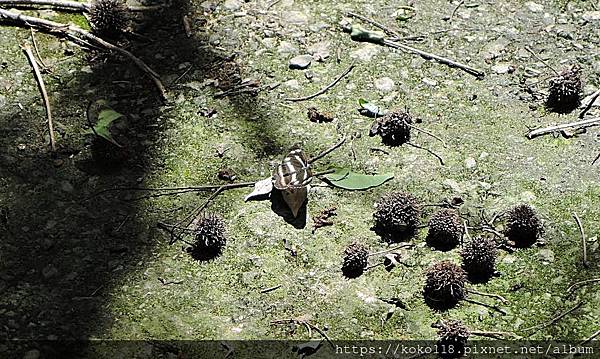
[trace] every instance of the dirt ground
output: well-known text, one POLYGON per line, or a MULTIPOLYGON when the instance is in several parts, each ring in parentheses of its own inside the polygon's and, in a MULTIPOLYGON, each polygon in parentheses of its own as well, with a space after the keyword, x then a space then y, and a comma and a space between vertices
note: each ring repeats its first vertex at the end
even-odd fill
MULTIPOLYGON (((571 283, 600 276, 597 223, 600 219, 598 165, 590 165, 599 151, 597 129, 527 139, 529 129, 575 121, 580 110, 562 116, 547 111, 542 103, 554 70, 580 65, 585 82, 583 97, 600 88, 600 10, 594 1, 429 1, 361 0, 344 1, 180 0, 165 9, 136 13, 131 34, 119 42, 160 74, 169 97, 163 104, 150 80, 127 60, 82 48, 42 32, 34 32, 40 56, 50 71, 44 72, 57 134, 57 154, 50 154, 45 110, 27 58, 18 45, 31 43, 31 31, 0 22, 0 338, 44 340, 69 339, 311 339, 304 326, 272 325, 272 321, 301 318, 326 331, 330 339, 434 339, 437 331, 430 325, 440 319, 459 319, 473 330, 509 332, 514 338, 583 340, 600 329, 600 293, 593 284, 566 295, 571 283), (406 264, 389 272, 379 265, 355 279, 344 278, 340 269, 344 248, 354 240, 366 244, 373 253, 388 247, 372 230, 374 204, 383 194, 398 190, 413 193, 421 203, 436 203, 458 196, 464 200, 460 211, 472 226, 521 202, 533 205, 544 219, 544 243, 511 253, 501 250, 497 265, 500 275, 483 284, 471 284, 474 289, 503 296, 505 314, 467 301, 448 311, 436 312, 423 302, 424 269, 443 258, 459 263, 459 250, 438 252, 425 245, 426 227, 413 238, 414 248, 401 251, 406 264), (224 183, 216 174, 226 168, 237 174, 236 182, 265 179, 295 144, 314 156, 344 137, 347 143, 314 165, 317 172, 339 165, 366 174, 393 173, 394 179, 367 191, 344 191, 315 180, 308 196, 308 225, 296 230, 271 210, 269 201, 243 202, 251 188, 229 190, 218 196, 208 208, 225 219, 229 239, 222 255, 211 261, 194 260, 180 242, 170 245, 168 234, 156 222, 175 223, 210 196, 206 192, 142 199, 137 191, 102 191, 119 187, 169 187, 224 183), (415 131, 412 141, 441 155, 446 165, 425 151, 410 146, 384 147, 378 137, 367 136, 373 120, 357 112, 361 97, 386 109, 408 109, 422 127, 442 138, 445 144, 415 131), (456 68, 376 44, 352 41, 341 25, 350 22, 373 30, 373 26, 345 14, 359 13, 396 30, 408 45, 468 64, 485 72, 482 80, 456 68), (98 165, 86 117, 88 104, 101 98, 126 117, 117 130, 126 149, 119 165, 98 165), (235 81, 258 81, 258 93, 220 94, 228 81, 235 81), (290 102, 286 98, 314 94, 354 63, 352 71, 325 94, 306 101, 290 102), (336 206, 335 224, 313 231, 312 221, 322 210, 336 206), (305 113, 312 106, 335 115, 330 123, 311 123, 305 113), (581 237, 571 213, 579 215, 586 233, 588 267, 583 267, 581 237), (314 58, 306 70, 289 69, 289 59, 306 53, 314 58), (550 326, 528 331, 581 303, 579 308, 550 326), (399 298, 407 307, 390 312, 389 298, 399 298)), ((58 11, 20 9, 28 14, 89 28, 83 15, 58 11)), ((42 349, 33 341, 0 344, 0 356, 14 349, 20 357, 42 349)), ((420 221, 425 225, 436 207, 425 207, 420 221)), ((495 298, 472 296, 480 301, 497 306, 495 298)), ((597 105, 586 116, 600 116, 597 105)))

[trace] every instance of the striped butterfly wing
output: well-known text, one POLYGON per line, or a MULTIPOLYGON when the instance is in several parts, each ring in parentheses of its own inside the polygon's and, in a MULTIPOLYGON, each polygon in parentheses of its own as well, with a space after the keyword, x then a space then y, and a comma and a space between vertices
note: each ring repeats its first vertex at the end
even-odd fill
POLYGON ((280 190, 289 190, 297 188, 304 187, 310 183, 312 179, 312 171, 305 155, 301 149, 295 149, 290 151, 279 166, 278 166, 273 175, 273 183, 275 187, 280 190))

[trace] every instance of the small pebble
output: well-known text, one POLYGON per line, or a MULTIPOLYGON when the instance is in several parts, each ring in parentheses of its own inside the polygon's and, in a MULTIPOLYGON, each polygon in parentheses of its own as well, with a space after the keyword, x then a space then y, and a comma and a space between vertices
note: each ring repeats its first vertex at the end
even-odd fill
POLYGON ((439 83, 435 80, 427 78, 423 78, 422 81, 425 84, 433 87, 437 85, 439 83))
POLYGON ((300 56, 296 56, 289 60, 289 68, 292 69, 305 69, 309 67, 313 59, 313 57, 309 55, 298 55, 300 56))
POLYGON ((378 90, 386 92, 392 91, 393 90, 395 86, 394 82, 391 78, 387 77, 381 77, 383 78, 376 79, 375 82, 375 86, 378 90))
POLYGON ((531 12, 536 13, 543 11, 544 7, 543 5, 536 3, 532 1, 528 1, 530 2, 526 2, 525 5, 531 12))

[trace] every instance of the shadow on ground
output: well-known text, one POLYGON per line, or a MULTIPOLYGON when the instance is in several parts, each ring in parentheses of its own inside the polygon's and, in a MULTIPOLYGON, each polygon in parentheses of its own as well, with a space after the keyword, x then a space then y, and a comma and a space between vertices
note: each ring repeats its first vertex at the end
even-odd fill
MULTIPOLYGON (((67 357, 73 354, 47 340, 74 340, 100 335, 110 326, 111 319, 106 308, 111 288, 154 248, 152 232, 156 230, 154 225, 145 221, 140 207, 125 193, 109 192, 93 195, 104 189, 116 186, 142 186, 144 176, 151 171, 160 171, 160 159, 154 159, 152 153, 158 134, 168 126, 158 118, 169 111, 169 105, 163 108, 153 84, 128 62, 92 53, 89 57, 91 70, 51 89, 59 130, 66 129, 59 142, 59 153, 52 157, 37 136, 45 129, 33 123, 39 119, 38 98, 31 99, 31 106, 21 110, 16 106, 0 114, 1 135, 0 177, 6 201, 1 201, 0 292, 3 299, 0 304, 0 339, 26 339, 19 342, 9 341, 10 345, 0 345, 0 353, 10 351, 21 356, 28 350, 39 349, 45 357, 67 357), (124 155, 102 157, 110 146, 82 139, 79 129, 87 127, 84 115, 88 103, 100 99, 108 100, 112 108, 128 116, 119 136, 125 145, 124 155)), ((124 45, 159 73, 168 87, 178 81, 203 80, 211 77, 214 69, 227 59, 209 45, 202 32, 202 13, 191 8, 186 0, 179 0, 166 9, 147 13, 136 19, 136 31, 142 36, 124 45), (183 23, 186 14, 196 34, 188 38, 183 23)), ((256 104, 254 100, 239 108, 247 116, 256 104)), ((270 142, 265 142, 264 152, 269 152, 270 142)))

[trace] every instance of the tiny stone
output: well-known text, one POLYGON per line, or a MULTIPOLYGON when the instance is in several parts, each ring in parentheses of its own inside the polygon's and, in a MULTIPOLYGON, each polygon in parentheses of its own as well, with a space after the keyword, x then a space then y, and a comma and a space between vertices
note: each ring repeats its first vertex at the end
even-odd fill
POLYGON ((587 21, 599 21, 600 19, 600 11, 587 11, 582 14, 582 18, 587 21))
POLYGON ((285 41, 281 41, 278 47, 277 52, 281 54, 290 54, 297 53, 298 51, 298 49, 293 46, 290 42, 285 41))
POLYGON ((350 55, 351 58, 360 60, 361 61, 369 61, 376 55, 381 51, 380 46, 373 44, 367 44, 362 46, 358 49, 352 52, 350 55))
POLYGON ((375 82, 375 87, 380 90, 386 92, 392 91, 395 85, 394 82, 391 78, 387 77, 381 77, 383 78, 376 79, 375 82))
POLYGON ((539 254, 541 260, 547 262, 553 262, 555 257, 554 254, 554 252, 550 249, 540 249, 538 254, 539 254))
POLYGON ((543 5, 535 3, 536 2, 530 1, 528 2, 526 2, 525 5, 530 11, 535 13, 543 11, 544 7, 543 5))
POLYGON ((476 165, 476 160, 472 157, 468 157, 465 161, 465 165, 467 169, 471 169, 475 167, 476 165))
POLYGON ((433 87, 437 85, 439 83, 435 80, 427 78, 423 78, 422 81, 425 84, 433 87))
POLYGON ((242 4, 241 3, 239 0, 226 0, 223 5, 225 9, 232 11, 235 11, 240 9, 242 4))
POLYGON ((514 72, 514 67, 510 65, 506 64, 497 64, 492 67, 492 69, 495 73, 499 74, 503 74, 510 73, 514 72))
POLYGON ((304 13, 300 11, 290 11, 283 14, 282 19, 286 22, 290 24, 301 25, 306 24, 308 21, 308 16, 304 13))
POLYGON ((292 79, 293 80, 289 80, 283 83, 284 86, 289 88, 292 89, 298 89, 300 88, 300 84, 299 84, 298 80, 292 79))
POLYGON ((516 261, 516 257, 512 255, 506 255, 502 260, 503 263, 507 264, 511 264, 515 262, 516 261))
POLYGON ((309 55, 298 55, 300 56, 296 56, 289 60, 289 68, 292 69, 305 69, 309 67, 313 59, 313 57, 309 55))

